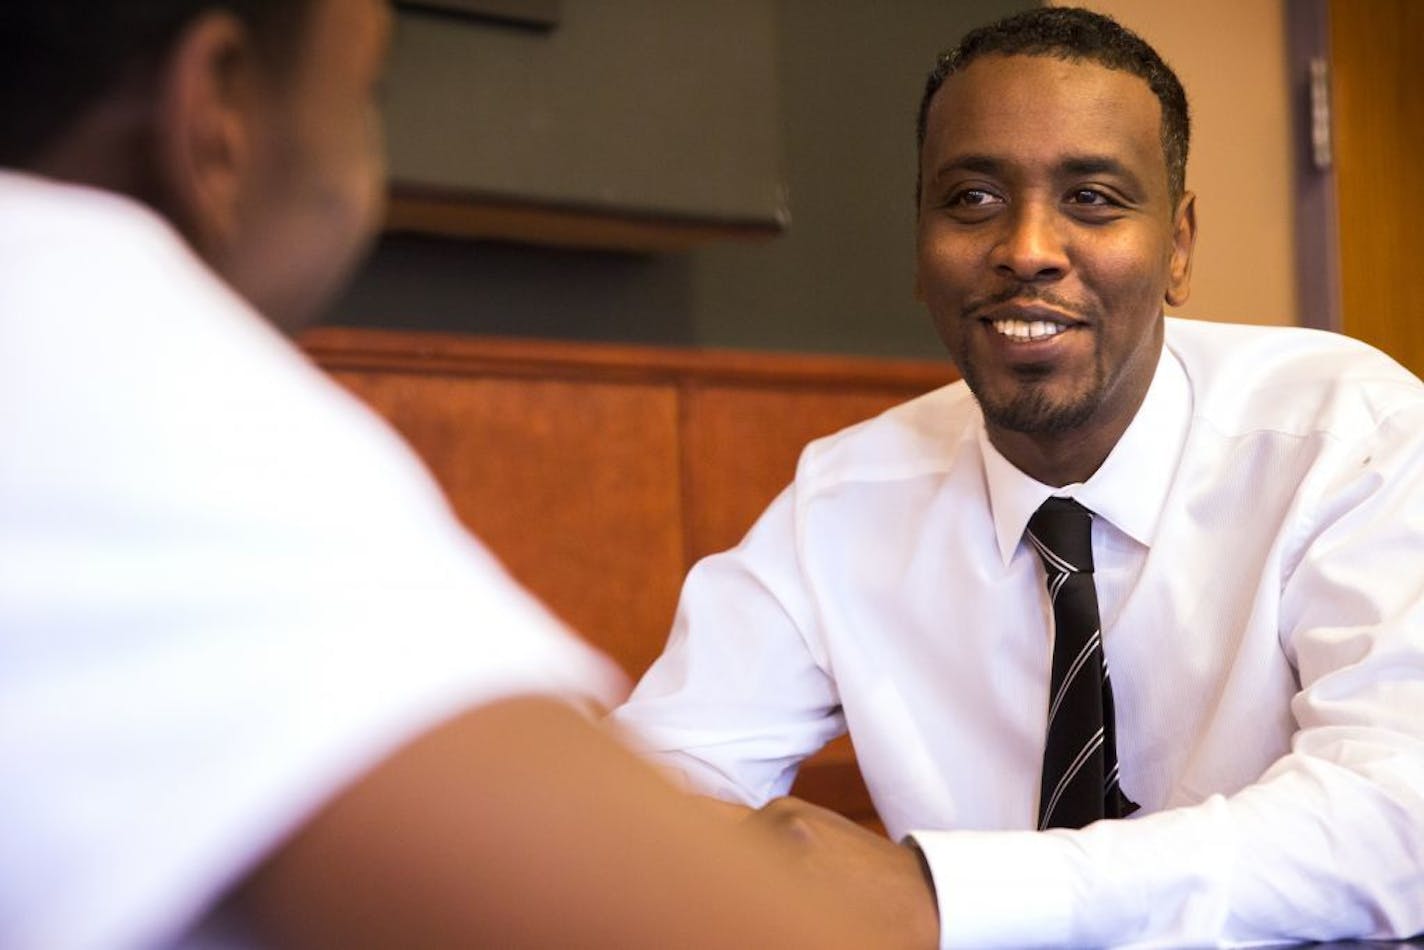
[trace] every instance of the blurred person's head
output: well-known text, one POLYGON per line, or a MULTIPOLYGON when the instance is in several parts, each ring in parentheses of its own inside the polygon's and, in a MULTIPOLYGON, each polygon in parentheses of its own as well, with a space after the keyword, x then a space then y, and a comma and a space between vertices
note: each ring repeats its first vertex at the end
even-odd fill
POLYGON ((384 153, 375 90, 383 68, 391 21, 383 0, 9 0, 0 7, 0 166, 117 192, 141 201, 169 220, 204 260, 259 310, 279 324, 292 326, 311 315, 341 286, 380 222, 384 189, 384 153))

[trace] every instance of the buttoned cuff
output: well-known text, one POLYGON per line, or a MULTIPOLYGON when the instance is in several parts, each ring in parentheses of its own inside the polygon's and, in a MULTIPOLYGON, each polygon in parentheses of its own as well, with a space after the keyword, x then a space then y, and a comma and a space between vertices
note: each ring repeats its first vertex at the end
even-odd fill
MULTIPOLYGON (((1082 865, 1086 857, 1067 836, 1053 833, 1022 832, 922 831, 906 836, 920 850, 932 876, 940 918, 940 948, 1056 946, 1092 940, 1078 925, 1081 902, 1082 865)), ((1093 921, 1093 930, 1101 933, 1101 925, 1112 926, 1113 921, 1093 921)))

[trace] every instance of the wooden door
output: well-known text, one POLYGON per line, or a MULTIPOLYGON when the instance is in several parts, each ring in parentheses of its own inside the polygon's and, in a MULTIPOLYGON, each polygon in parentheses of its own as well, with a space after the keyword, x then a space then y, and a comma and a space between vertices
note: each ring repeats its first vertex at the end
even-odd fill
POLYGON ((1384 350, 1419 375, 1424 376, 1424 289, 1414 282, 1424 249, 1419 233, 1424 224, 1424 0, 1330 0, 1330 56, 1333 76, 1334 144, 1339 236, 1341 330, 1384 350))

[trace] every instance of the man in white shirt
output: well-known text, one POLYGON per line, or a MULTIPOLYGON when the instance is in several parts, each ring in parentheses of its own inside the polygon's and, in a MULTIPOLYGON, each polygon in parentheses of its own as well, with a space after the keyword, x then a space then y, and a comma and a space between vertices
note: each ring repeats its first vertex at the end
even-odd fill
POLYGON ((917 291, 965 379, 807 447, 793 481, 734 550, 701 561, 688 577, 668 648, 614 717, 695 790, 762 809, 753 821, 794 828, 808 865, 829 876, 859 875, 909 918, 926 913, 925 878, 932 882, 943 946, 1174 945, 1405 936, 1424 930, 1424 435, 1424 387, 1378 351, 1330 334, 1165 320, 1162 307, 1186 300, 1195 232, 1194 196, 1185 190, 1187 103, 1177 79, 1149 46, 1107 18, 1081 10, 1045 7, 975 31, 936 64, 921 107, 917 291), (899 847, 785 795, 802 759, 847 729, 880 815, 899 847), (1048 540, 1039 514, 1076 510, 1086 552, 1070 557, 1048 540), (1066 756, 1054 736, 1081 714, 1063 712, 1084 682, 1094 722, 1066 756), (1092 626, 1063 597, 1071 577, 1090 579, 1092 626), (1078 794, 1092 809, 1067 821, 1058 806, 1078 794), (1083 646, 1056 650, 1080 626, 1083 646))
POLYGON ((727 824, 669 788, 581 713, 618 695, 619 675, 526 596, 457 524, 427 474, 388 428, 305 362, 264 318, 293 327, 337 289, 381 217, 380 122, 373 97, 391 25, 381 0, 29 0, 8 0, 0 12, 0 945, 9 948, 126 947, 271 941, 330 946, 869 946, 895 940, 850 893, 803 879, 774 840, 727 824))

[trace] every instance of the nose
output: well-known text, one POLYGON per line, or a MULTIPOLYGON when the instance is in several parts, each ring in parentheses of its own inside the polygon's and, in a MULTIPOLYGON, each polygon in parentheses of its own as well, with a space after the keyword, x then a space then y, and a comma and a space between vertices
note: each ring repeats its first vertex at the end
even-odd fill
POLYGON ((1069 265, 1065 244, 1054 212, 1036 203, 1024 203, 1013 209, 1013 213, 1004 216, 1004 230, 993 249, 993 267, 1001 274, 1021 282, 1039 282, 1056 280, 1065 275, 1069 265))

